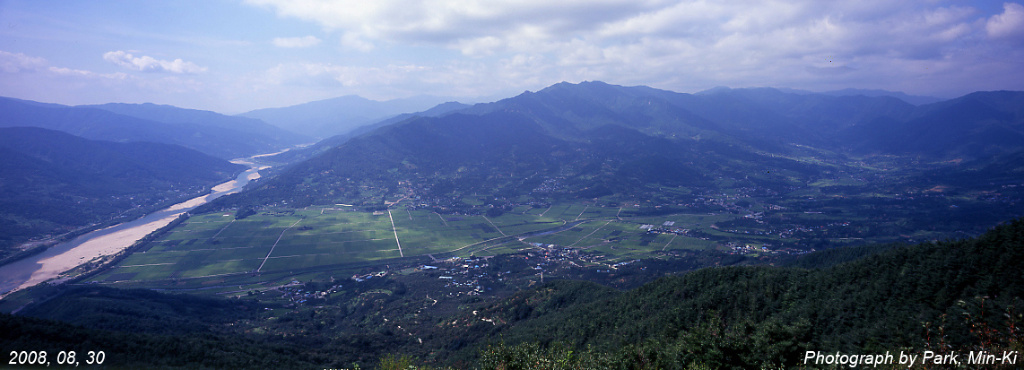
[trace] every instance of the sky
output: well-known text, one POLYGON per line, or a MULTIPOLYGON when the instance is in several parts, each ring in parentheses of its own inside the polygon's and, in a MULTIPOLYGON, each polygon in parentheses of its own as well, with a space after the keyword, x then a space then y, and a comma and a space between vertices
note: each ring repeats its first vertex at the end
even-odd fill
POLYGON ((166 104, 229 114, 349 95, 382 100, 428 95, 469 102, 494 100, 558 83, 597 80, 620 85, 639 85, 690 93, 717 87, 779 87, 818 91, 848 88, 882 89, 951 99, 978 90, 1024 90, 1024 5, 1020 2, 949 0, 869 0, 847 1, 791 0, 762 1, 568 0, 272 0, 76 1, 0 0, 0 96, 71 105, 117 102, 166 104))

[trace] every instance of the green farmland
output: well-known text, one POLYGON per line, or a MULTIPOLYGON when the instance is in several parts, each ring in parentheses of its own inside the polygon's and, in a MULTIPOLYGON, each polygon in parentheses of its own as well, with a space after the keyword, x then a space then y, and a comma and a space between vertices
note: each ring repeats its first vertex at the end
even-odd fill
POLYGON ((384 212, 366 212, 343 206, 312 206, 301 209, 272 208, 238 220, 233 212, 194 215, 181 224, 140 248, 111 268, 87 280, 93 282, 122 287, 154 287, 178 290, 238 291, 247 287, 290 284, 293 280, 347 278, 353 274, 386 269, 391 265, 402 266, 425 264, 452 257, 491 256, 551 245, 574 249, 586 255, 586 264, 610 264, 649 257, 653 254, 700 250, 712 250, 758 256, 763 246, 776 249, 804 239, 826 241, 833 244, 864 243, 865 239, 853 237, 873 224, 842 214, 780 212, 765 221, 751 219, 749 213, 668 213, 663 215, 641 214, 637 206, 608 207, 589 203, 557 203, 550 206, 519 205, 493 216, 446 214, 396 205, 384 212))
POLYGON ((357 212, 338 207, 309 207, 301 210, 276 209, 236 221, 234 213, 219 213, 196 215, 126 258, 111 269, 89 280, 114 284, 146 286, 150 283, 175 283, 197 279, 209 280, 224 276, 293 274, 304 271, 336 267, 343 268, 364 265, 368 262, 406 258, 445 258, 453 256, 468 256, 505 244, 514 244, 519 248, 526 246, 514 236, 561 227, 565 222, 555 218, 511 213, 493 218, 476 215, 442 215, 424 210, 393 209, 382 213, 357 212))
MULTIPOLYGON (((195 215, 126 258, 110 269, 88 280, 99 283, 130 287, 172 287, 204 289, 210 285, 224 284, 235 287, 274 280, 285 282, 308 273, 347 272, 397 261, 411 262, 417 259, 426 262, 437 259, 509 253, 539 245, 553 244, 586 251, 610 262, 638 258, 655 251, 715 248, 715 242, 678 235, 649 233, 640 226, 656 220, 633 219, 634 210, 581 204, 557 204, 548 208, 518 207, 495 217, 479 215, 443 215, 427 210, 394 207, 388 212, 362 212, 339 206, 314 206, 303 209, 271 209, 243 219, 236 219, 234 213, 215 213, 195 215)), ((672 220, 697 224, 696 216, 672 215, 672 220)), ((665 221, 665 217, 657 219, 658 225, 665 221)))

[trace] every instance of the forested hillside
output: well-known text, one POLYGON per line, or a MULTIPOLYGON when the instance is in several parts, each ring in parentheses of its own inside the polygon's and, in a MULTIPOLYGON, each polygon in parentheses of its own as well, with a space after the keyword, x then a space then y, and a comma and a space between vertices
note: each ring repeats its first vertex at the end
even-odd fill
POLYGON ((516 343, 538 343, 543 347, 559 342, 573 349, 610 354, 613 363, 629 357, 657 368, 682 368, 692 362, 718 368, 744 368, 776 365, 797 366, 805 351, 876 353, 901 349, 930 350, 938 352, 1018 349, 1022 346, 1021 309, 1024 305, 1024 219, 998 227, 977 239, 908 246, 823 269, 756 267, 709 268, 655 282, 630 292, 617 292, 578 282, 560 282, 526 292, 478 312, 500 324, 474 323, 485 334, 478 341, 516 343))
POLYGON ((128 211, 140 211, 165 202, 199 194, 218 182, 228 180, 246 167, 176 145, 152 143, 119 143, 89 140, 61 132, 38 128, 20 127, 16 128, 0 128, 0 147, 4 160, 0 162, 0 249, 0 257, 12 253, 11 246, 29 238, 50 233, 61 233, 92 223, 109 221, 128 211))
MULTIPOLYGON (((977 93, 941 103, 915 106, 893 97, 841 96, 789 93, 774 89, 717 89, 699 94, 686 94, 644 87, 623 87, 596 81, 576 84, 563 83, 495 102, 416 116, 370 129, 365 133, 328 140, 304 153, 320 153, 245 193, 220 200, 214 207, 347 203, 380 209, 386 200, 417 197, 435 208, 460 209, 465 194, 490 194, 498 198, 537 203, 602 198, 614 202, 648 202, 662 206, 692 202, 695 193, 719 193, 723 189, 749 189, 761 196, 783 195, 810 184, 843 183, 864 185, 822 187, 838 200, 856 194, 892 193, 890 185, 928 188, 951 185, 947 181, 973 165, 993 161, 1024 149, 1024 123, 1018 110, 1020 94, 1012 92, 977 93), (924 170, 932 170, 932 176, 913 176, 924 170)), ((991 175, 1020 180, 1020 174, 989 171, 991 175)))

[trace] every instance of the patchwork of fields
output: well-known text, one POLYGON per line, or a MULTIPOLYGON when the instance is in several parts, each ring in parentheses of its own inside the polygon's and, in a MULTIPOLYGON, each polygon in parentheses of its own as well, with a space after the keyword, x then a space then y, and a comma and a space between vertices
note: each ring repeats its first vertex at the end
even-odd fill
POLYGON ((508 253, 540 245, 552 244, 588 251, 609 262, 639 258, 654 251, 715 248, 715 242, 680 235, 648 233, 642 225, 671 223, 678 227, 699 227, 731 216, 678 215, 650 218, 635 218, 632 210, 579 204, 561 204, 546 208, 519 207, 496 217, 477 215, 443 215, 427 210, 414 210, 396 207, 387 212, 358 212, 346 207, 330 206, 270 210, 237 221, 232 212, 196 215, 128 257, 109 270, 88 280, 109 284, 132 286, 149 286, 188 281, 216 280, 220 277, 255 281, 257 276, 297 276, 309 271, 344 270, 374 262, 378 264, 417 258, 427 261, 458 256, 462 257, 508 253))

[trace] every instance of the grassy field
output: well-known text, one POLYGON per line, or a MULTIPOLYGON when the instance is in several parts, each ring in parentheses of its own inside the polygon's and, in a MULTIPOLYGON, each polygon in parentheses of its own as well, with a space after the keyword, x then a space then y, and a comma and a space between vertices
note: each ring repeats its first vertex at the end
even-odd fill
MULTIPOLYGON (((204 281, 246 280, 266 282, 266 276, 284 275, 295 276, 304 272, 361 267, 369 263, 404 258, 422 258, 426 261, 437 258, 513 252, 526 246, 517 236, 560 227, 567 222, 562 219, 523 212, 511 212, 495 217, 476 215, 442 215, 426 210, 412 210, 396 207, 387 212, 356 212, 344 207, 323 206, 300 209, 275 209, 236 221, 233 212, 197 215, 125 259, 111 269, 89 280, 127 286, 148 286, 159 284, 191 286, 197 278, 204 281)), ((587 206, 561 208, 561 213, 576 213, 570 218, 576 218, 587 206)))
POLYGON ((717 247, 715 242, 680 235, 647 233, 646 225, 678 228, 697 228, 707 216, 707 226, 719 219, 728 218, 728 216, 676 215, 657 217, 618 219, 615 215, 616 209, 592 208, 587 213, 593 212, 602 217, 594 218, 569 229, 555 233, 527 238, 523 240, 531 243, 552 244, 584 250, 603 255, 610 261, 617 261, 641 258, 653 252, 677 249, 711 249, 717 247))
MULTIPOLYGON (((675 214, 640 217, 635 206, 606 207, 585 203, 565 203, 548 207, 520 206, 493 217, 481 215, 444 215, 421 209, 408 209, 399 204, 384 212, 362 212, 341 206, 314 206, 301 209, 271 209, 237 221, 232 212, 196 215, 103 273, 88 280, 124 287, 160 287, 175 290, 235 291, 258 285, 286 284, 300 278, 344 278, 388 263, 427 263, 442 258, 497 255, 550 244, 584 251, 607 263, 643 258, 655 253, 677 250, 724 249, 726 240, 738 245, 759 246, 779 241, 777 236, 746 233, 744 226, 728 231, 710 227, 717 223, 743 218, 742 214, 675 214), (676 232, 672 233, 647 232, 651 228, 676 232)), ((800 215, 808 219, 824 215, 800 215)))
MULTIPOLYGON (((798 210, 773 213, 771 221, 754 221, 747 212, 687 213, 639 216, 641 209, 633 204, 610 207, 589 203, 559 203, 549 206, 520 205, 497 216, 440 214, 424 209, 408 209, 400 203, 383 212, 361 212, 345 206, 314 206, 301 209, 273 208, 237 221, 233 212, 196 215, 102 273, 91 277, 86 281, 126 288, 155 288, 169 291, 235 295, 312 280, 333 281, 397 266, 404 267, 426 264, 445 258, 498 255, 551 244, 576 249, 589 256, 586 264, 598 268, 620 262, 657 256, 665 252, 693 250, 717 250, 756 255, 762 246, 778 246, 798 238, 815 238, 835 246, 867 243, 868 239, 846 232, 874 225, 847 213, 828 214, 798 210), (782 235, 788 229, 793 234, 782 235)), ((764 205, 753 201, 750 209, 763 209, 764 205)))

